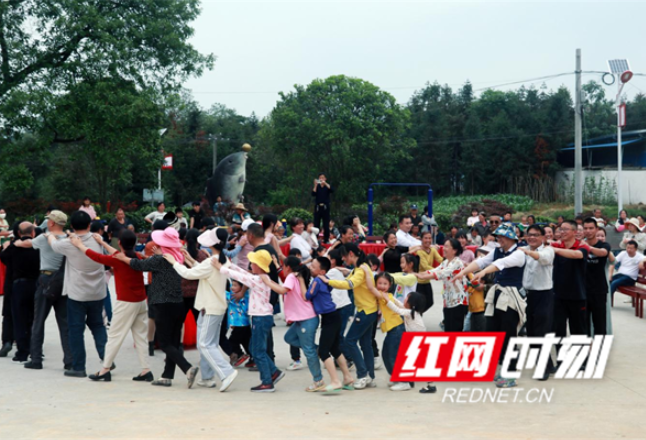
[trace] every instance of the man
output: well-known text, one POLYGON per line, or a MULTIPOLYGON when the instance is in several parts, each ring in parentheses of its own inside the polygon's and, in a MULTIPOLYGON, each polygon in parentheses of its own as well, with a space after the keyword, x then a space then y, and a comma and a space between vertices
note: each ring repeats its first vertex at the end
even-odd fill
POLYGON ((586 218, 583 224, 586 243, 590 249, 588 255, 586 262, 586 300, 588 335, 592 337, 592 329, 590 323, 594 329, 594 335, 607 335, 606 311, 608 287, 606 275, 606 265, 611 248, 608 243, 602 242, 597 239, 598 225, 595 218, 586 218))
POLYGON ((144 220, 151 225, 156 221, 159 220, 163 220, 165 213, 165 206, 164 202, 160 202, 155 206, 157 206, 157 210, 152 212, 145 216, 144 220))
POLYGON ((483 237, 484 237, 485 233, 486 232, 490 232, 489 225, 487 224, 485 212, 480 212, 478 215, 478 222, 477 222, 473 225, 477 230, 479 235, 483 237))
MULTIPOLYGON (((542 337, 552 330, 552 321, 554 308, 553 303, 554 294, 553 289, 553 263, 555 256, 554 250, 547 242, 545 232, 541 226, 534 224, 529 226, 525 236, 528 246, 519 249, 526 254, 525 268, 523 274, 523 286, 527 294, 527 319, 526 328, 528 337, 542 337)), ((541 380, 548 380, 550 368, 548 369, 541 380)), ((551 357, 547 366, 551 367, 551 357)))
MULTIPOLYGON (((0 254, 0 260, 6 265, 11 266, 13 283, 11 295, 11 310, 13 321, 13 329, 17 350, 13 362, 26 362, 30 353, 31 334, 34 317, 34 298, 39 271, 39 252, 34 249, 17 247, 14 242, 0 254)), ((35 227, 31 222, 21 222, 18 228, 18 240, 23 241, 34 237, 35 227)))
MULTIPOLYGON (((604 228, 605 226, 605 220, 603 219, 601 209, 597 208, 594 211, 594 216, 593 218, 596 222, 598 228, 604 228)), ((585 219, 584 221, 584 226, 585 224, 585 219)))
MULTIPOLYGON (((48 241, 54 252, 60 253, 66 257, 63 295, 68 296, 67 305, 69 336, 69 342, 73 359, 73 369, 64 372, 65 376, 74 377, 86 377, 86 355, 84 339, 85 324, 89 327, 92 333, 99 358, 103 360, 107 336, 106 329, 103 322, 103 305, 106 294, 106 284, 103 265, 97 263, 89 259, 72 244, 68 238, 59 240, 52 234, 48 234, 48 241)), ((76 211, 71 216, 70 222, 73 230, 87 248, 99 253, 104 253, 102 248, 89 231, 91 221, 86 212, 76 211)))
POLYGON ((298 217, 290 219, 290 228, 294 236, 289 244, 292 249, 298 249, 301 253, 301 258, 303 263, 305 264, 311 260, 312 248, 302 236, 305 226, 304 221, 298 217))
POLYGON ((410 212, 409 212, 411 219, 412 225, 419 225, 423 222, 421 218, 418 214, 418 207, 415 203, 410 206, 410 212))
POLYGON ((40 228, 42 232, 46 232, 47 230, 47 226, 48 220, 47 216, 49 216, 52 210, 57 210, 57 208, 53 205, 49 205, 47 209, 46 208, 46 213, 45 217, 41 223, 38 227, 40 228))
POLYGON ((245 220, 250 219, 250 215, 245 207, 243 203, 238 203, 234 208, 235 211, 232 217, 231 224, 241 226, 245 220))
MULTIPOLYGON (((63 262, 63 255, 56 253, 49 244, 46 234, 42 234, 32 240, 27 240, 15 243, 17 247, 38 249, 40 256, 40 273, 35 294, 35 300, 34 319, 31 338, 31 360, 24 365, 26 369, 42 369, 44 336, 45 332, 45 323, 52 308, 54 309, 64 356, 63 361, 65 370, 70 370, 72 366, 72 356, 69 344, 67 314, 67 296, 63 295, 57 298, 46 297, 43 293, 56 271, 60 269, 63 262)), ((46 217, 47 229, 58 241, 67 237, 63 229, 67 222, 67 215, 58 210, 52 210, 46 217)))
POLYGON ((589 247, 575 238, 577 227, 576 221, 568 220, 561 225, 561 242, 552 243, 556 256, 554 262, 553 278, 555 295, 554 300, 554 328, 557 337, 566 337, 568 324, 571 335, 583 335, 587 334, 586 320, 587 316, 586 304, 587 300, 585 271, 587 265, 586 261, 589 253, 589 247))
POLYGON ((410 215, 402 215, 399 219, 399 228, 396 233, 397 241, 397 246, 408 247, 421 246, 421 241, 415 238, 410 235, 410 231, 413 225, 410 215))
POLYGON ((616 262, 620 264, 619 268, 617 273, 613 275, 614 270, 614 266, 610 267, 611 286, 610 288, 612 296, 617 289, 617 288, 623 286, 633 286, 635 283, 640 269, 644 266, 643 262, 644 256, 637 253, 638 245, 636 241, 632 240, 626 244, 626 250, 621 252, 616 258, 616 262))
MULTIPOLYGON (((201 229, 201 224, 204 213, 201 210, 200 202, 196 201, 192 203, 193 209, 189 213, 189 220, 190 218, 189 227, 190 229, 194 228, 201 229)), ((183 218, 183 211, 182 216, 183 218)))
MULTIPOLYGON (((501 224, 492 235, 497 236, 500 246, 485 256, 474 261, 462 270, 454 279, 461 279, 464 275, 480 270, 471 281, 478 282, 486 274, 495 272, 494 284, 486 294, 485 302, 486 332, 506 332, 501 353, 505 353, 510 338, 517 337, 518 333, 525 321, 526 303, 520 292, 523 286, 523 277, 526 258, 524 253, 517 246, 518 239, 511 224, 501 224)), ((508 388, 517 386, 515 379, 508 379, 497 376, 495 385, 500 388, 508 388)), ((505 356, 501 356, 499 361, 501 364, 505 356)), ((510 365, 510 369, 514 369, 514 365, 510 365)))
POLYGON ((490 233, 494 233, 501 223, 501 219, 500 215, 496 214, 492 214, 489 218, 489 223, 490 233))
POLYGON ((324 173, 320 173, 317 179, 314 180, 314 186, 312 191, 312 195, 315 199, 314 220, 314 226, 320 230, 320 223, 323 222, 324 239, 324 243, 328 243, 330 234, 329 221, 330 223, 330 195, 334 190, 327 181, 327 177, 324 173))
POLYGON ((504 218, 503 221, 506 222, 512 222, 512 213, 508 211, 504 214, 504 218))

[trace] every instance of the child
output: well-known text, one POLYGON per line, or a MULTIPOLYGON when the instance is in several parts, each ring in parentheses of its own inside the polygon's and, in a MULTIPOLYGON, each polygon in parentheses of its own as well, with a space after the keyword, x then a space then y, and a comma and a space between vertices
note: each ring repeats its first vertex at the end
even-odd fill
POLYGON ((277 368, 267 353, 267 341, 273 325, 273 307, 270 302, 271 290, 263 281, 262 277, 266 277, 270 270, 269 266, 272 262, 272 258, 268 251, 264 250, 248 253, 248 259, 251 264, 252 274, 234 265, 225 268, 215 257, 210 263, 223 274, 227 276, 234 277, 242 284, 250 288, 249 306, 248 308, 252 326, 251 339, 251 352, 259 370, 262 383, 255 387, 251 388, 251 392, 275 392, 274 385, 284 377, 285 373, 277 368))
MULTIPOLYGON (((426 330, 422 315, 425 308, 425 299, 424 295, 418 292, 411 292, 407 297, 403 304, 395 299, 388 299, 387 306, 390 310, 396 313, 404 318, 405 328, 407 332, 425 332, 426 330)), ((429 382, 426 387, 421 389, 419 393, 435 393, 437 390, 433 383, 429 382)))
MULTIPOLYGON (((392 375, 397 354, 401 338, 405 330, 404 322, 399 314, 386 307, 390 298, 394 298, 390 291, 393 285, 394 281, 391 275, 386 272, 381 272, 376 278, 373 283, 373 279, 367 280, 367 285, 374 295, 379 298, 379 307, 383 317, 381 325, 381 329, 386 335, 382 349, 382 355, 384 364, 389 375, 392 375), (377 284, 375 289, 374 283, 377 284)), ((389 382, 388 385, 391 391, 404 391, 412 389, 412 385, 405 382, 399 383, 389 382)))
POLYGON ((327 249, 323 246, 318 246, 315 251, 317 256, 320 257, 324 257, 327 251, 327 249))
POLYGON ((319 246, 318 238, 318 234, 320 230, 314 226, 314 221, 308 221, 304 230, 301 235, 306 241, 313 249, 317 249, 319 246))
MULTIPOLYGON (((290 346, 290 356, 292 361, 287 368, 287 370, 293 371, 302 369, 304 366, 301 360, 300 355, 300 349, 294 346, 290 346)), ((302 254, 300 250, 296 248, 292 248, 289 252, 289 256, 295 257, 305 264, 302 259, 302 254)), ((283 272, 283 274, 286 278, 287 274, 283 272)), ((288 326, 291 326, 291 323, 288 323, 288 326)))
MULTIPOLYGON (((354 305, 348 290, 340 289, 331 289, 332 300, 337 309, 341 314, 341 325, 339 331, 339 336, 340 340, 339 344, 347 363, 349 370, 353 365, 349 350, 345 341, 345 331, 349 320, 354 314, 354 305)), ((341 269, 344 269, 340 251, 334 250, 328 254, 331 264, 331 268, 325 275, 331 280, 342 280, 346 279, 341 269)))
MULTIPOLYGON (((330 376, 331 384, 326 387, 327 392, 336 392, 342 389, 353 390, 353 384, 354 380, 349 372, 346 360, 340 349, 340 332, 342 316, 341 312, 337 310, 332 298, 330 287, 319 280, 314 279, 305 295, 306 299, 312 302, 315 312, 321 315, 321 331, 318 352, 319 356, 330 376), (343 384, 339 380, 335 366, 335 359, 343 373, 343 384)), ((331 267, 330 260, 324 257, 317 257, 310 266, 311 277, 316 277, 327 274, 331 267)))
POLYGON ((231 280, 230 291, 225 292, 228 304, 228 322, 232 330, 229 339, 233 351, 238 357, 233 366, 238 367, 248 361, 249 365, 253 364, 253 358, 251 358, 249 345, 251 338, 251 328, 248 313, 249 291, 244 289, 242 284, 235 280, 231 280))
POLYGON ((313 392, 320 391, 326 388, 323 378, 317 353, 315 340, 319 322, 319 318, 311 302, 306 301, 305 296, 311 277, 308 268, 302 264, 298 258, 291 256, 284 260, 284 272, 287 276, 282 286, 274 282, 267 276, 262 277, 263 282, 272 290, 279 294, 284 295, 284 305, 285 319, 292 324, 283 339, 291 346, 302 349, 307 359, 309 369, 313 379, 313 383, 307 387, 304 391, 313 392))
MULTIPOLYGON (((374 324, 372 331, 372 344, 374 355, 374 360, 375 370, 379 370, 382 366, 382 362, 379 354, 379 350, 378 345, 376 341, 376 333, 380 323, 382 319, 381 311, 379 308, 377 312, 378 314, 377 319, 374 324)), ((381 262, 376 254, 369 254, 366 256, 366 260, 373 274, 377 274, 380 270, 381 262)))

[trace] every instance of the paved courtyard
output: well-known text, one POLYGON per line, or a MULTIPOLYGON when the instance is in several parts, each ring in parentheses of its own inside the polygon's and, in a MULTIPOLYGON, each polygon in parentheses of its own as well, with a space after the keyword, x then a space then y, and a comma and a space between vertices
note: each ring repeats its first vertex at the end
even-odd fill
MULTIPOLYGON (((64 377, 61 353, 53 315, 48 318, 44 351, 46 355, 44 370, 30 371, 6 358, 0 360, 0 439, 42 438, 46 439, 143 438, 281 438, 454 438, 458 439, 481 438, 499 439, 542 438, 646 438, 646 375, 640 373, 646 361, 646 320, 636 318, 624 295, 618 295, 612 315, 615 338, 604 379, 586 381, 564 380, 535 381, 525 377, 519 381, 519 388, 555 389, 550 403, 442 403, 446 387, 495 389, 494 384, 438 384, 438 394, 420 395, 417 390, 397 393, 387 390, 388 377, 384 369, 377 371, 377 388, 343 393, 331 396, 303 391, 311 380, 307 369, 288 373, 273 394, 252 394, 248 389, 259 383, 259 374, 241 370, 238 378, 227 393, 198 387, 188 390, 181 372, 171 388, 160 388, 130 380, 139 370, 132 339, 128 338, 116 360, 117 367, 109 383, 64 377)), ((284 369, 289 363, 289 349, 281 340, 287 328, 280 318, 274 331, 278 367, 284 369)), ((436 285, 435 305, 425 317, 428 329, 436 331, 441 318, 441 287, 436 285)), ((86 332, 89 374, 101 367, 90 335, 86 332)), ((155 377, 161 373, 164 355, 159 350, 151 360, 155 377)), ((187 352, 188 360, 197 365, 199 355, 195 349, 187 352)), ((378 332, 379 344, 384 337, 378 332)))

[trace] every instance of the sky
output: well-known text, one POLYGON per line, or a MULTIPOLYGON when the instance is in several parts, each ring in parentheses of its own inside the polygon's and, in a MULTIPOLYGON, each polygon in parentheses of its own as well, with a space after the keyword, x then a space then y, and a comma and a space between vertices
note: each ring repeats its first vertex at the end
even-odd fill
MULTIPOLYGON (((389 2, 239 1, 231 2, 202 0, 202 14, 193 24, 195 32, 191 42, 201 53, 212 53, 217 57, 214 69, 184 84, 203 109, 219 102, 247 117, 254 111, 259 118, 267 116, 280 98, 278 93, 292 91, 295 84, 307 85, 314 79, 342 74, 366 80, 389 92, 402 104, 406 104, 415 91, 422 89, 427 82, 447 83, 455 90, 470 79, 476 91, 507 83, 575 71, 575 49, 582 49, 582 71, 608 71, 607 59, 628 58, 632 72, 646 74, 645 28, 646 3, 594 2, 389 2)), ((574 90, 575 78, 573 74, 555 78, 524 82, 525 86, 540 87, 543 82, 554 91, 562 85, 574 90)), ((646 76, 635 76, 623 89, 629 97, 646 92, 646 76)), ((583 74, 583 83, 592 80, 601 81, 601 73, 583 74)), ((615 85, 606 87, 607 96, 615 97, 617 90, 615 85)), ((496 87, 501 90, 516 89, 520 84, 496 87)))

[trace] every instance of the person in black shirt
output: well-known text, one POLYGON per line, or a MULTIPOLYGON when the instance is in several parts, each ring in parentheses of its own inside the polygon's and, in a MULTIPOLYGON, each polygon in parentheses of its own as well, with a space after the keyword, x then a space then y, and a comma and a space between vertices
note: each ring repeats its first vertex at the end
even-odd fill
POLYGON ((200 230, 202 227, 202 219, 204 214, 201 210, 200 202, 195 201, 192 205, 193 209, 189 212, 189 216, 190 220, 189 229, 194 228, 200 230))
POLYGON ((402 254, 415 252, 422 247, 420 246, 415 246, 411 248, 397 245, 397 239, 396 234, 393 230, 386 232, 383 238, 386 245, 386 247, 379 258, 383 263, 385 272, 392 273, 401 272, 401 258, 402 254))
POLYGON ((330 229, 329 225, 330 221, 330 195, 333 191, 333 189, 327 181, 326 175, 324 173, 320 173, 317 179, 314 180, 314 186, 312 191, 312 195, 315 199, 314 220, 314 227, 321 229, 320 223, 323 222, 324 240, 325 243, 329 243, 330 229))
POLYGON ((586 242, 590 249, 587 260, 586 270, 587 320, 589 336, 596 335, 607 335, 606 313, 608 290, 606 274, 606 266, 611 247, 608 243, 599 241, 596 236, 598 229, 598 224, 594 218, 590 217, 585 219, 583 225, 586 242))
POLYGON ((410 210, 409 215, 410 215, 413 226, 422 224, 422 220, 418 213, 418 205, 414 204, 410 206, 410 210))
MULTIPOLYGON (((11 266, 12 270, 13 287, 11 304, 12 310, 14 337, 16 341, 17 351, 13 361, 20 362, 26 362, 30 353, 31 332, 34 316, 34 302, 37 280, 40 274, 40 255, 38 250, 31 248, 19 248, 13 243, 0 254, 0 260, 6 265, 11 266)), ((19 224, 19 239, 23 241, 34 238, 35 226, 27 221, 19 224)))
POLYGON ((121 232, 126 229, 131 222, 126 218, 124 210, 122 208, 118 208, 113 219, 109 222, 107 231, 110 237, 112 247, 118 248, 118 243, 121 232))

